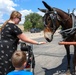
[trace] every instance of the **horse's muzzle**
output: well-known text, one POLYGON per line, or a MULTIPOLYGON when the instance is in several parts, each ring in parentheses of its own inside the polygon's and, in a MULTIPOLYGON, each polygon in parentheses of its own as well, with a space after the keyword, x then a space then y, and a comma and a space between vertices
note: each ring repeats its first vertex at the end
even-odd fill
POLYGON ((44 38, 49 42, 53 41, 47 38, 44 38))

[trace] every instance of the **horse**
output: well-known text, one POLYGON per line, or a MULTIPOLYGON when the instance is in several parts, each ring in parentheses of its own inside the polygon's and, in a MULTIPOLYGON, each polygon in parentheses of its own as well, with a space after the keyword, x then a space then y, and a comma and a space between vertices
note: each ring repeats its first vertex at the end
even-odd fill
MULTIPOLYGON (((43 19, 44 29, 44 38, 49 42, 51 42, 53 40, 53 36, 57 29, 61 26, 61 32, 62 30, 61 34, 64 42, 65 41, 71 42, 76 41, 76 32, 74 28, 76 27, 73 25, 72 16, 72 14, 75 15, 72 13, 68 13, 58 8, 52 7, 49 5, 44 1, 42 1, 42 2, 46 8, 47 9, 44 9, 38 8, 38 10, 44 13, 43 19), (67 32, 67 36, 66 34, 67 32)), ((69 72, 70 74, 70 66, 71 68, 70 63, 70 58, 71 60, 70 51, 70 45, 64 45, 64 46, 66 50, 67 58, 67 63, 68 61, 67 66, 67 74, 69 72)), ((75 75, 76 73, 76 67, 75 69, 76 63, 76 45, 72 45, 74 46, 74 50, 73 63, 73 74, 75 75)))

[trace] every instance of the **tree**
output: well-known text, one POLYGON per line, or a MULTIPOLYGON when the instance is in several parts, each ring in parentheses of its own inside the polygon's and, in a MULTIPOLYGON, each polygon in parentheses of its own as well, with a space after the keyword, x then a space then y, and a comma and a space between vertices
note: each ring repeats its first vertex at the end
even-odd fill
POLYGON ((30 30, 32 28, 38 28, 43 29, 43 27, 42 16, 38 15, 40 14, 34 13, 30 13, 29 15, 25 16, 24 29, 26 30, 30 30))

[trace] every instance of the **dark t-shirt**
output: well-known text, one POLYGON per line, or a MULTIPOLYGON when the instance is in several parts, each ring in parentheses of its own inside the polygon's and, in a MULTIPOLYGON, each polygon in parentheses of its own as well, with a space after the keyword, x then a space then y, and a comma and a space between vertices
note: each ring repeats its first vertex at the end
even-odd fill
POLYGON ((7 45, 10 45, 11 47, 11 45, 16 47, 19 40, 17 36, 17 35, 22 34, 22 32, 20 28, 14 24, 13 23, 9 23, 2 29, 1 36, 1 40, 3 43, 7 43, 7 45))
POLYGON ((11 57, 14 51, 17 50, 17 45, 19 40, 17 36, 17 35, 22 34, 22 33, 21 29, 16 26, 16 25, 12 23, 8 23, 2 30, 1 33, 0 46, 0 75, 5 75, 9 72, 13 70, 14 70, 14 68, 11 62, 11 57))

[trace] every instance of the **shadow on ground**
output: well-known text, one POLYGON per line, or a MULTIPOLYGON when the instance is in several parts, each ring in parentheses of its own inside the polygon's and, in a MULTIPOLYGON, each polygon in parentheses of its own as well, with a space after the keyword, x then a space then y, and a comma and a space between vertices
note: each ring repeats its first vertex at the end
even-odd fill
MULTIPOLYGON (((60 65, 56 67, 51 69, 46 69, 48 68, 42 67, 43 71, 44 69, 45 75, 61 75, 66 73, 67 69, 67 57, 65 55, 64 57, 61 64, 60 65)), ((73 67, 72 61, 73 55, 71 53, 71 73, 72 71, 72 65, 73 67)))

